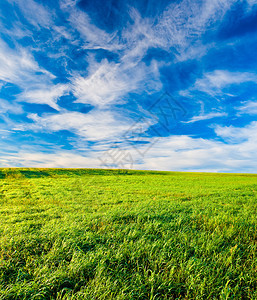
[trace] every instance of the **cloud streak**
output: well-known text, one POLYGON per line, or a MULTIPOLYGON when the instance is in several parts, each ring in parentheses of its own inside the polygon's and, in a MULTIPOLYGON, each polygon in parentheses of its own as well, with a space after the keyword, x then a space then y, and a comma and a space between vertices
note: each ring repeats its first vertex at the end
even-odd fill
POLYGON ((250 82, 257 83, 257 77, 255 73, 243 72, 232 72, 225 70, 214 70, 216 71, 204 74, 203 78, 197 80, 194 86, 195 91, 196 90, 205 92, 211 95, 221 93, 224 88, 231 85, 238 85, 244 83, 250 82))
POLYGON ((188 121, 184 121, 184 123, 192 123, 200 121, 207 120, 219 117, 223 117, 227 116, 227 113, 223 112, 213 112, 203 115, 195 116, 191 119, 188 121))

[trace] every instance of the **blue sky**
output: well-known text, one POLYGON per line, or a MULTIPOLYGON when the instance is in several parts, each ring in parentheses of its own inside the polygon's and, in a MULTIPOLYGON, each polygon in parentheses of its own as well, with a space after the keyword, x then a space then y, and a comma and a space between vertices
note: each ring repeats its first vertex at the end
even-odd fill
POLYGON ((257 172, 257 96, 257 0, 158 1, 80 0, 0 0, 0 167, 106 167, 163 170, 229 172, 257 172))

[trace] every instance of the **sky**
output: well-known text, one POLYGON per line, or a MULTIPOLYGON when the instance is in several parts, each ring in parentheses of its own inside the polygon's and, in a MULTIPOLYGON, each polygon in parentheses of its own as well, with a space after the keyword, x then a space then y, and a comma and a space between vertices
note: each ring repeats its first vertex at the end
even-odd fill
POLYGON ((180 171, 257 173, 257 167, 257 0, 168 0, 29 0, 0 0, 0 167, 64 167, 117 168, 180 171))

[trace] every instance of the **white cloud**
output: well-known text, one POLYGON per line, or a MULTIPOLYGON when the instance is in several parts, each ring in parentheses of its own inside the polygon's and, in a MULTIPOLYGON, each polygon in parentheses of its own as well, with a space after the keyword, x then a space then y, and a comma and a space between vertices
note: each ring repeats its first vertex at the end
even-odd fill
POLYGON ((247 114, 252 115, 256 115, 257 113, 257 102, 255 101, 250 100, 248 101, 244 101, 241 106, 235 108, 238 110, 237 116, 238 115, 247 114))
POLYGON ((84 43, 83 47, 87 49, 105 49, 119 54, 119 61, 115 63, 109 63, 106 59, 97 64, 93 59, 89 59, 89 75, 85 77, 79 74, 75 74, 72 79, 73 91, 78 100, 76 102, 87 103, 98 106, 102 106, 121 102, 123 97, 130 92, 135 92, 145 89, 149 92, 149 89, 156 90, 162 87, 159 77, 159 69, 162 63, 153 62, 150 68, 141 62, 150 47, 158 47, 170 51, 170 48, 176 48, 177 60, 184 60, 202 55, 206 52, 210 45, 204 45, 199 41, 199 37, 214 23, 222 20, 224 15, 230 7, 233 1, 208 0, 203 3, 193 3, 187 0, 178 3, 169 5, 162 15, 158 18, 142 18, 137 10, 132 8, 130 11, 131 22, 122 30, 121 39, 118 39, 116 32, 108 33, 96 27, 91 21, 87 14, 78 9, 76 5, 77 1, 61 1, 61 6, 64 11, 69 14, 69 20, 72 27, 78 31, 83 39, 84 43))
POLYGON ((32 55, 29 51, 21 47, 17 49, 11 49, 0 39, 0 80, 19 86, 22 92, 16 96, 17 101, 22 101, 41 104, 47 104, 55 109, 59 110, 57 103, 58 98, 66 93, 69 88, 69 84, 58 84, 54 85, 52 82, 55 77, 54 75, 39 66, 32 55))
POLYGON ((154 47, 162 47, 163 42, 160 38, 156 33, 154 22, 154 19, 146 18, 142 18, 139 13, 136 9, 132 8, 130 11, 130 16, 132 21, 133 22, 123 29, 122 34, 122 38, 125 42, 125 49, 123 53, 123 57, 120 59, 125 63, 133 65, 141 61, 144 56, 149 48, 154 47))
MULTIPOLYGON (((100 106, 121 101, 123 96, 130 92, 134 92, 140 89, 154 90, 162 88, 158 76, 160 64, 153 62, 149 68, 140 61, 150 47, 159 47, 168 50, 172 47, 176 47, 179 54, 178 59, 182 60, 205 53, 207 48, 200 43, 192 43, 192 39, 202 34, 212 24, 221 19, 230 6, 231 1, 209 0, 203 4, 195 3, 185 0, 179 3, 169 5, 162 15, 157 19, 144 18, 134 9, 130 10, 131 23, 124 28, 119 39, 116 32, 110 33, 100 29, 94 25, 86 13, 78 9, 76 5, 77 1, 61 1, 60 6, 68 14, 71 27, 65 26, 56 26, 54 22, 55 14, 43 5, 31 0, 27 2, 20 0, 10 0, 10 2, 18 4, 28 21, 39 29, 41 27, 52 28, 54 40, 61 35, 74 44, 73 29, 77 30, 83 39, 84 43, 83 47, 87 49, 104 49, 119 53, 121 59, 116 63, 110 63, 105 60, 97 64, 92 58, 89 62, 90 73, 86 78, 77 73, 72 79, 74 93, 78 98, 78 102, 87 103, 100 106)), ((16 75, 19 85, 27 85, 35 71, 40 72, 39 68, 29 53, 23 51, 22 58, 31 63, 30 70, 23 71, 25 67, 19 64, 20 53, 14 53, 8 62, 16 62, 11 67, 4 61, 2 69, 2 77, 13 82, 16 75), (20 77, 28 78, 21 82, 20 77)), ((38 98, 37 103, 43 103, 43 91, 33 90, 22 94, 30 101, 35 98, 33 92, 38 98)), ((45 103, 56 108, 56 100, 50 95, 45 94, 46 98, 45 103)), ((5 49, 4 53, 9 52, 5 49)))
POLYGON ((245 128, 230 128, 228 131, 226 127, 215 130, 217 134, 226 138, 226 142, 222 142, 214 140, 210 140, 199 138, 194 138, 187 136, 172 136, 160 139, 141 159, 139 155, 134 154, 136 159, 135 168, 138 169, 146 169, 174 171, 195 171, 228 172, 247 172, 256 173, 257 163, 256 155, 257 139, 256 133, 257 131, 257 125, 255 123, 245 128), (241 139, 236 136, 238 131, 241 139), (231 139, 235 137, 235 141, 231 139))
POLYGON ((221 92, 222 89, 228 86, 235 84, 239 84, 247 82, 252 82, 256 83, 257 82, 257 78, 256 74, 247 72, 232 72, 225 70, 215 70, 215 71, 207 73, 204 74, 203 78, 197 80, 194 86, 194 89, 197 90, 205 92, 212 95, 221 92))
MULTIPOLYGON (((125 73, 120 70, 120 64, 110 63, 106 60, 104 60, 100 63, 95 63, 94 65, 96 69, 91 71, 89 75, 85 78, 78 76, 73 78, 73 93, 77 98, 76 102, 85 103, 89 103, 97 106, 101 106, 115 102, 120 101, 122 96, 129 92, 134 90, 136 87, 135 83, 131 82, 129 76, 125 73)), ((91 63, 91 69, 93 64, 91 63)))
MULTIPOLYGON (((199 91, 207 94, 219 100, 226 96, 235 96, 224 89, 228 88, 232 85, 239 85, 245 83, 251 82, 257 84, 257 76, 255 73, 245 72, 233 72, 226 70, 216 70, 212 72, 207 72, 203 74, 201 78, 197 79, 193 85, 187 89, 179 92, 180 95, 186 97, 192 97, 196 98, 195 93, 199 91)), ((198 99, 201 99, 201 95, 197 94, 198 101, 203 102, 198 99)), ((208 98, 204 97, 203 100, 204 102, 208 101, 208 98)))
POLYGON ((234 2, 233 0, 228 0, 224 1, 220 0, 209 0, 202 2, 193 2, 189 0, 185 0, 177 3, 175 2, 169 5, 159 19, 159 21, 155 28, 157 37, 162 40, 162 46, 168 49, 172 47, 176 49, 175 55, 179 61, 190 58, 188 54, 191 53, 191 59, 196 58, 205 53, 205 46, 198 42, 202 34, 206 32, 210 27, 212 25, 218 22, 221 22, 225 14, 234 2))
POLYGON ((73 153, 69 151, 58 151, 55 153, 46 153, 38 151, 33 151, 27 152, 23 150, 12 154, 6 154, 2 156, 0 155, 0 167, 11 167, 22 166, 31 167, 46 168, 61 167, 72 168, 89 167, 94 168, 100 161, 95 157, 85 156, 81 154, 73 153))
POLYGON ((221 158, 221 156, 226 156, 226 150, 221 143, 200 139, 195 139, 188 136, 171 136, 173 137, 164 138, 154 145, 152 149, 147 153, 143 159, 143 162, 137 168, 141 168, 157 170, 172 170, 176 171, 202 169, 210 169, 220 171, 224 169, 224 165, 226 169, 231 163, 231 159, 224 164, 224 162, 221 158))
POLYGON ((75 5, 77 1, 61 1, 61 8, 67 13, 69 13, 69 17, 68 19, 72 27, 77 30, 80 34, 84 41, 83 46, 84 49, 105 49, 111 51, 115 51, 119 50, 123 47, 122 44, 118 43, 118 39, 115 32, 110 34, 100 29, 92 23, 90 19, 87 14, 78 9, 75 5))
POLYGON ((218 136, 222 137, 225 141, 232 142, 237 142, 246 141, 257 142, 257 122, 255 121, 244 127, 240 128, 232 126, 225 127, 219 126, 216 127, 215 131, 218 136))
POLYGON ((11 49, 0 39, 0 80, 20 85, 27 83, 31 78, 35 72, 42 72, 41 68, 38 65, 33 58, 30 53, 23 48, 21 48, 16 51, 11 49))
POLYGON ((25 0, 27 1, 21 0, 7 0, 11 3, 15 3, 18 5, 26 19, 33 25, 39 29, 40 29, 40 27, 50 28, 53 23, 53 13, 48 9, 41 4, 38 3, 32 0, 25 0))
POLYGON ((41 68, 35 60, 32 54, 26 49, 22 47, 18 47, 15 49, 11 49, 4 41, 0 39, 0 80, 11 83, 17 85, 22 89, 28 89, 33 86, 42 85, 42 83, 46 84, 52 84, 52 80, 56 77, 55 76, 43 68, 41 68))
POLYGON ((207 1, 202 5, 183 0, 180 4, 171 4, 158 19, 142 18, 138 12, 132 8, 130 12, 131 22, 121 33, 122 39, 118 40, 116 32, 108 33, 94 26, 87 14, 79 10, 76 6, 76 1, 62 1, 62 6, 64 10, 70 14, 69 20, 72 26, 79 31, 85 43, 83 47, 89 49, 98 49, 100 48, 119 53, 119 62, 111 63, 105 60, 97 64, 93 59, 89 59, 89 75, 85 77, 75 74, 72 80, 74 93, 79 102, 101 106, 122 101, 123 96, 130 92, 134 92, 141 88, 142 89, 149 88, 152 84, 152 90, 161 89, 161 84, 158 78, 159 68, 163 63, 153 63, 151 69, 141 62, 150 47, 157 47, 168 50, 172 47, 177 49, 178 54, 177 59, 182 60, 199 56, 200 52, 203 56, 210 46, 202 45, 201 42, 195 43, 191 42, 204 33, 211 24, 221 20, 224 15, 231 5, 231 1, 207 1), (151 75, 154 80, 151 80, 151 75))
POLYGON ((162 86, 159 81, 159 74, 157 73, 155 64, 153 62, 150 66, 146 66, 143 62, 133 67, 120 63, 109 63, 106 59, 98 63, 94 61, 90 61, 89 75, 85 78, 80 76, 73 76, 72 83, 73 93, 77 98, 76 102, 87 103, 100 107, 123 101, 123 97, 130 92, 144 91, 150 93, 154 90, 158 89, 162 86))
POLYGON ((0 99, 0 114, 12 113, 13 114, 22 114, 23 112, 23 110, 21 106, 16 103, 13 103, 3 99, 0 99))
POLYGON ((197 116, 194 116, 191 120, 187 121, 182 122, 184 123, 193 123, 199 121, 206 120, 214 118, 227 116, 227 113, 223 112, 212 112, 210 113, 197 116))
POLYGON ((74 7, 79 0, 61 0, 59 1, 61 9, 66 10, 74 7))
POLYGON ((84 48, 89 49, 98 49, 100 48, 119 53, 127 59, 141 59, 150 47, 159 47, 168 50, 175 47, 177 51, 176 55, 180 61, 184 57, 188 56, 190 52, 195 57, 201 53, 205 53, 204 47, 201 43, 195 44, 195 41, 214 24, 221 21, 226 13, 234 2, 234 0, 208 0, 203 2, 193 2, 189 0, 184 0, 177 3, 173 3, 169 5, 160 16, 153 18, 142 18, 137 10, 133 8, 130 9, 131 22, 123 29, 121 35, 122 39, 118 39, 117 32, 108 33, 100 29, 94 25, 86 13, 78 9, 76 5, 77 1, 68 0, 70 1, 61 1, 61 8, 70 15, 69 20, 71 25, 80 32, 81 36, 84 40, 84 48))
POLYGON ((58 99, 62 96, 68 93, 69 89, 69 85, 62 84, 59 84, 55 85, 45 85, 34 88, 33 87, 31 88, 19 95, 19 101, 23 101, 31 103, 42 104, 46 104, 55 109, 59 111, 61 109, 60 108, 57 103, 58 99))
POLYGON ((250 7, 251 9, 252 7, 252 6, 257 4, 257 0, 247 0, 247 2, 250 7))
POLYGON ((143 19, 135 9, 131 9, 131 17, 132 23, 127 25, 122 31, 119 39, 116 32, 109 33, 96 27, 85 12, 83 12, 76 7, 76 1, 62 1, 61 6, 64 11, 69 14, 69 21, 71 26, 79 32, 82 39, 84 49, 104 49, 118 54, 116 62, 109 62, 106 58, 99 62, 94 59, 93 54, 88 56, 88 76, 82 76, 79 72, 75 73, 71 79, 74 94, 77 98, 77 102, 84 103, 88 103, 100 107, 123 101, 123 97, 129 93, 143 91, 150 93, 162 87, 159 77, 159 66, 157 62, 153 60, 150 65, 146 65, 141 61, 149 48, 158 45, 157 37, 152 29, 152 25, 153 20, 147 19, 143 19))
POLYGON ((90 141, 113 140, 117 139, 121 135, 128 129, 131 123, 131 119, 122 118, 118 118, 118 116, 110 111, 93 110, 86 114, 75 112, 64 112, 57 114, 46 114, 41 117, 36 114, 31 114, 27 116, 35 123, 28 123, 16 126, 15 129, 18 130, 24 130, 43 131, 56 132, 62 130, 67 130, 72 132, 76 134, 81 137, 85 138, 90 141))
POLYGON ((10 28, 6 28, 0 20, 0 25, 1 33, 6 35, 9 37, 14 39, 15 42, 17 40, 15 39, 20 39, 26 37, 30 37, 33 35, 31 31, 24 27, 22 23, 19 21, 15 21, 12 23, 10 28))
POLYGON ((52 27, 53 31, 52 30, 53 38, 57 40, 61 39, 60 38, 60 37, 64 37, 66 39, 71 41, 71 43, 75 43, 75 41, 73 41, 74 37, 73 38, 72 30, 70 29, 68 29, 64 26, 57 26, 55 25, 52 27))
MULTIPOLYGON (((125 152, 130 154, 134 162, 133 169, 145 169, 175 171, 232 172, 245 172, 256 173, 257 163, 256 154, 257 138, 256 134, 257 130, 257 122, 254 122, 245 128, 220 127, 216 129, 216 133, 221 137, 226 138, 226 142, 214 140, 209 140, 201 138, 194 138, 185 135, 165 137, 161 138, 149 148, 149 145, 139 145, 135 148, 127 145, 120 145, 125 152), (233 141, 230 139, 236 137, 237 133, 245 139, 233 141), (139 154, 137 150, 140 150, 144 155, 139 154)), ((102 145, 99 147, 95 146, 90 150, 85 148, 85 155, 79 152, 59 150, 54 153, 44 153, 40 151, 27 150, 18 151, 13 154, 0 155, 0 166, 52 167, 101 167, 101 161, 99 157, 104 159, 107 153, 102 150, 107 148, 102 145)))

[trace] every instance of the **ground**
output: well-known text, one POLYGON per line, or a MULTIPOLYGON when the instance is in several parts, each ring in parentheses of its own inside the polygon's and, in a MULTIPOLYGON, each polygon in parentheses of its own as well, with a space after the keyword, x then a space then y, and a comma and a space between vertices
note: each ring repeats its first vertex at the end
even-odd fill
POLYGON ((0 299, 251 299, 257 299, 257 230, 257 175, 245 174, 226 174, 159 172, 118 170, 73 169, 0 169, 0 299))

